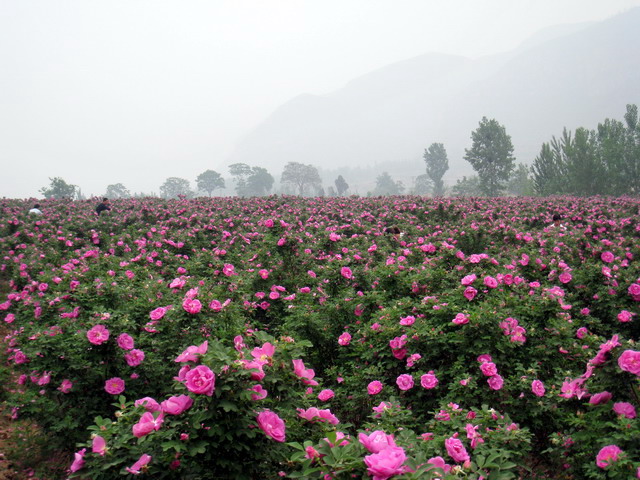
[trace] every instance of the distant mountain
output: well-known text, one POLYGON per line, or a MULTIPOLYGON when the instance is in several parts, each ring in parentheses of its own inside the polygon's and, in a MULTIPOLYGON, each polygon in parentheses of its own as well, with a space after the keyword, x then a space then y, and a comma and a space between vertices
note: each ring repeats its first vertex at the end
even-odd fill
POLYGON ((470 136, 483 116, 497 119, 512 137, 518 162, 530 163, 539 152, 541 144, 560 134, 565 126, 572 130, 581 126, 593 128, 607 117, 622 119, 627 103, 640 103, 640 7, 601 22, 555 27, 541 31, 512 52, 475 59, 436 54, 429 54, 389 65, 349 82, 344 88, 325 96, 301 95, 284 104, 240 142, 226 163, 242 162, 265 165, 277 176, 287 162, 296 161, 336 171, 347 166, 353 168, 413 161, 424 171, 421 165, 424 149, 434 142, 443 142, 448 153, 451 169, 444 179, 451 184, 462 175, 472 172, 463 158, 464 149, 471 146, 470 136))

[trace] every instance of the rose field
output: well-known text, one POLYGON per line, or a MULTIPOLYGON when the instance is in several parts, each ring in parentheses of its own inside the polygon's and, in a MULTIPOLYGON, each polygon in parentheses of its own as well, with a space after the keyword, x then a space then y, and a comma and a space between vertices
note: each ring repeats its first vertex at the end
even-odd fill
POLYGON ((28 216, 31 201, 3 199, 0 214, 0 273, 3 286, 0 311, 4 335, 1 401, 14 431, 5 453, 20 471, 37 478, 113 479, 127 477, 191 479, 359 478, 388 479, 640 478, 640 344, 640 198, 467 198, 379 197, 309 198, 274 196, 259 198, 136 199, 116 200, 110 213, 96 216, 94 201, 41 201, 42 216, 28 216), (562 215, 561 225, 553 226, 552 215, 562 215), (394 225, 402 234, 384 233, 394 225))

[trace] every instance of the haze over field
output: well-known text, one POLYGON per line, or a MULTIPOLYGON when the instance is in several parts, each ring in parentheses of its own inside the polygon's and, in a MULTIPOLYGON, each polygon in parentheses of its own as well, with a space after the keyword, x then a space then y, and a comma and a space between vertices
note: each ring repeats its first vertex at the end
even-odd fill
POLYGON ((560 133, 563 126, 593 128, 606 117, 622 118, 626 103, 640 103, 640 7, 640 0, 545 0, 425 1, 357 0, 205 1, 136 0, 89 3, 77 0, 61 2, 37 1, 0 3, 0 157, 2 164, 1 197, 31 197, 57 176, 79 186, 85 195, 102 195, 109 184, 122 183, 133 192, 156 192, 167 177, 184 177, 192 182, 204 170, 213 169, 228 177, 227 165, 236 161, 264 167, 278 180, 286 161, 311 163, 325 169, 389 162, 413 162, 420 169, 422 152, 431 142, 444 142, 452 165, 444 180, 450 182, 469 169, 461 155, 482 115, 497 118, 512 136, 517 160, 530 163, 543 142, 560 133))

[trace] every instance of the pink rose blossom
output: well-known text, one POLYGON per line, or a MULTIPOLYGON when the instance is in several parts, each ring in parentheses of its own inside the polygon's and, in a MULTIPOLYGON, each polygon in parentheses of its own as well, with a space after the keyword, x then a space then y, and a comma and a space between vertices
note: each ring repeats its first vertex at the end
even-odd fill
POLYGON ((380 430, 377 430, 368 435, 364 433, 359 433, 358 438, 359 442, 371 453, 378 453, 383 450, 390 447, 397 447, 393 435, 389 435, 380 430))
POLYGON ((191 362, 195 362, 199 360, 199 356, 203 355, 207 352, 208 348, 208 342, 206 341, 198 346, 190 346, 177 357, 174 361, 179 363, 193 361, 191 362))
POLYGON ((144 454, 130 467, 126 467, 126 471, 134 475, 139 475, 142 471, 146 470, 146 467, 150 462, 152 458, 149 454, 144 454))
POLYGON ((348 267, 342 267, 341 270, 341 274, 344 278, 348 279, 352 279, 353 277, 352 270, 348 267))
POLYGON ((593 405, 597 405, 606 403, 610 401, 612 397, 612 393, 605 391, 595 394, 590 398, 589 403, 593 405))
POLYGON ((70 472, 74 473, 78 471, 83 468, 85 463, 84 456, 86 452, 86 448, 84 448, 74 454, 74 460, 69 468, 70 472))
POLYGON ((90 343, 96 345, 100 345, 105 342, 109 339, 109 330, 103 325, 96 325, 89 330, 88 330, 86 335, 90 343))
POLYGON ((185 298, 183 301, 182 305, 184 310, 188 313, 192 314, 196 314, 200 312, 202 308, 202 306, 201 302, 197 299, 185 298))
POLYGON ((636 412, 635 407, 631 404, 627 402, 617 402, 619 403, 614 403, 613 407, 613 411, 618 415, 624 416, 625 418, 632 419, 636 417, 636 412))
POLYGON ((415 321, 415 317, 413 316, 406 316, 408 317, 401 318, 399 322, 401 324, 399 325, 408 326, 412 326, 415 321))
POLYGON ((625 350, 618 359, 618 364, 621 369, 630 373, 640 376, 640 351, 629 350, 625 350))
POLYGON ((458 313, 452 321, 454 324, 459 325, 467 324, 469 321, 469 315, 462 313, 458 313))
POLYGON ((257 422, 260 429, 269 437, 278 442, 285 442, 285 423, 277 414, 269 410, 264 410, 257 415, 257 422))
POLYGON ((215 374, 210 369, 210 368, 204 365, 199 365, 185 374, 185 383, 188 390, 193 393, 206 395, 211 397, 215 388, 215 374))
POLYGON ((613 262, 614 258, 615 258, 612 252, 608 251, 606 251, 601 254, 601 260, 604 262, 609 263, 613 262))
POLYGON ((486 276, 483 282, 486 287, 494 289, 497 288, 498 284, 498 282, 494 277, 490 276, 486 276))
POLYGON ((145 397, 135 401, 134 404, 136 406, 143 406, 147 411, 152 412, 160 411, 161 409, 160 404, 154 399, 150 397, 145 397))
POLYGON ((132 337, 126 333, 123 333, 118 336, 117 341, 118 346, 122 349, 126 350, 130 350, 134 348, 134 341, 132 337))
POLYGON ((268 393, 268 391, 261 386, 263 385, 256 384, 258 385, 254 385, 252 388, 248 389, 253 392, 255 392, 251 394, 251 398, 254 402, 255 401, 261 400, 267 397, 268 393))
POLYGON ((633 313, 626 310, 622 310, 617 316, 618 321, 622 323, 626 323, 631 321, 633 317, 633 313))
POLYGON ((480 369, 484 375, 490 377, 496 375, 497 375, 497 369, 496 365, 492 362, 485 362, 480 365, 480 369))
POLYGON ((383 385, 380 381, 377 380, 373 381, 368 384, 367 391, 369 395, 375 395, 381 392, 383 388, 383 385))
POLYGON ((334 397, 334 393, 332 390, 328 389, 323 389, 318 395, 318 399, 321 401, 327 401, 334 397))
POLYGON ((106 443, 103 437, 102 437, 98 435, 93 438, 92 445, 92 452, 97 454, 101 456, 104 456, 106 452, 106 443))
POLYGON ((105 391, 110 394, 115 395, 122 393, 125 389, 125 381, 118 377, 115 377, 110 379, 105 382, 105 391))
POLYGON ((161 411, 156 418, 151 412, 145 412, 137 423, 132 426, 132 433, 136 438, 140 438, 147 435, 153 431, 158 431, 161 427, 164 420, 164 415, 161 411))
POLYGON ((125 354, 125 360, 129 366, 134 367, 140 365, 144 359, 145 355, 143 351, 138 349, 134 349, 129 352, 125 354))
POLYGON ((158 307, 150 312, 149 317, 150 315, 150 319, 156 321, 161 319, 165 316, 167 312, 167 308, 163 307, 158 307))
POLYGON ((313 369, 309 369, 305 368, 303 361, 300 359, 294 359, 292 361, 294 368, 294 374, 300 378, 304 384, 314 386, 318 385, 317 381, 313 380, 315 373, 313 369))
POLYGON ((350 344, 352 336, 348 332, 344 332, 339 336, 338 341, 339 345, 344 346, 346 346, 350 344))
POLYGON ((494 375, 487 379, 487 382, 492 390, 499 390, 502 388, 503 384, 503 378, 499 375, 494 375))
POLYGON ((470 457, 461 441, 459 439, 452 437, 445 440, 445 447, 450 457, 457 463, 461 463, 469 461, 470 457))
POLYGON ((611 465, 620 458, 620 455, 624 453, 618 446, 614 445, 609 445, 602 448, 598 453, 596 457, 596 465, 603 469, 611 465))
POLYGON ((410 389, 414 386, 414 381, 412 376, 408 374, 402 374, 397 377, 396 384, 397 384, 399 389, 405 391, 409 390, 410 389))
POLYGON ((421 384, 422 387, 426 389, 431 389, 435 388, 438 384, 439 382, 436 376, 432 373, 429 373, 422 375, 420 380, 421 384))
POLYGON ((468 286, 463 293, 464 296, 467 300, 472 301, 475 297, 477 293, 476 289, 470 286, 468 286))
POLYGON ((191 407, 193 403, 193 399, 187 395, 182 395, 178 396, 173 396, 162 402, 160 405, 162 412, 171 415, 178 415, 182 413, 191 407))
POLYGON ((393 476, 401 474, 405 472, 403 465, 406 460, 406 455, 403 448, 399 447, 389 447, 377 453, 370 455, 364 457, 364 461, 367 466, 367 470, 374 480, 386 480, 393 476))
POLYGON ((537 380, 533 380, 531 385, 531 389, 534 394, 539 397, 543 397, 545 394, 545 389, 544 385, 542 381, 535 379, 537 380))

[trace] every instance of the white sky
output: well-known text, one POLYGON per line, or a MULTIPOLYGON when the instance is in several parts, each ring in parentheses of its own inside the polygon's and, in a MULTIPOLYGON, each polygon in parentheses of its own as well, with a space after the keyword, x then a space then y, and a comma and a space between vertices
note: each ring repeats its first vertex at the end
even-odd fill
MULTIPOLYGON (((58 176, 81 187, 84 194, 103 195, 107 185, 121 182, 133 192, 157 192, 166 177, 177 176, 191 180, 208 168, 227 175, 223 167, 235 143, 283 102, 302 93, 324 94, 336 90, 352 79, 386 65, 429 52, 448 53, 474 57, 511 50, 534 33, 547 26, 601 20, 640 4, 638 0, 27 0, 0 0, 0 197, 38 197, 38 190, 49 183, 48 177, 58 176)), ((278 179, 281 172, 270 172, 278 179)))

